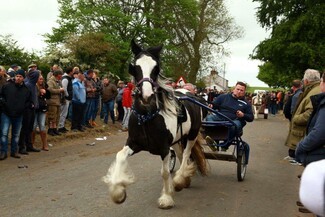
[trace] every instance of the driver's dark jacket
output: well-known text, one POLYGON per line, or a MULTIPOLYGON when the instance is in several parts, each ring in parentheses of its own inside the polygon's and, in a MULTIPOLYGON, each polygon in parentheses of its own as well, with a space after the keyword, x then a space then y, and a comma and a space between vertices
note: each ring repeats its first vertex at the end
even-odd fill
POLYGON ((252 111, 252 107, 250 103, 245 100, 245 98, 242 98, 238 99, 234 97, 233 97, 232 93, 228 93, 230 94, 222 94, 217 97, 212 103, 213 104, 213 108, 218 110, 218 111, 226 116, 232 120, 234 120, 239 119, 243 127, 244 126, 246 125, 246 120, 247 122, 251 122, 254 120, 254 116, 252 111), (244 117, 242 118, 238 118, 236 114, 237 109, 243 112, 244 113, 244 117))

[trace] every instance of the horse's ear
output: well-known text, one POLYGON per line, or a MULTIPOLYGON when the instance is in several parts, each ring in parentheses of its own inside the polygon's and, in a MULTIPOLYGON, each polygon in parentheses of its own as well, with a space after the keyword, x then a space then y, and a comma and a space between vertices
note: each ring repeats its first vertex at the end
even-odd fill
POLYGON ((135 77, 135 73, 136 75, 135 70, 135 66, 131 64, 129 64, 129 74, 130 74, 135 77))
POLYGON ((132 39, 131 42, 131 48, 134 55, 137 56, 142 50, 142 48, 137 44, 136 43, 134 39, 132 39))
POLYGON ((147 51, 151 54, 158 59, 159 59, 159 55, 161 51, 163 46, 161 45, 159 46, 150 48, 149 47, 147 51))

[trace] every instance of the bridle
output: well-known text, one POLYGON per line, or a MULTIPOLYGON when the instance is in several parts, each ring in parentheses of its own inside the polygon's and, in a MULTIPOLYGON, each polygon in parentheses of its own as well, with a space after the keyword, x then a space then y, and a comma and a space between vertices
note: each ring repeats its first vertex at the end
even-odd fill
MULTIPOLYGON (((141 94, 141 87, 144 82, 148 82, 152 85, 153 89, 153 92, 156 94, 158 88, 160 87, 158 83, 151 78, 149 77, 145 77, 141 79, 138 81, 134 83, 136 83, 135 88, 136 88, 135 91, 136 94, 141 94)), ((140 52, 135 58, 135 60, 139 58, 141 55, 145 55, 149 56, 157 61, 157 66, 154 66, 159 68, 159 61, 156 60, 154 56, 152 56, 149 52, 145 51, 140 52)), ((133 66, 134 65, 136 65, 134 60, 133 66)))
POLYGON ((159 84, 152 79, 148 77, 145 77, 143 78, 139 81, 137 82, 135 86, 136 88, 136 90, 135 90, 137 94, 140 94, 141 92, 141 87, 143 83, 144 82, 148 82, 152 85, 154 92, 155 93, 156 93, 158 88, 160 87, 159 84))
MULTIPOLYGON (((158 89, 160 86, 158 83, 151 78, 149 77, 144 77, 138 81, 135 81, 136 84, 135 87, 134 91, 135 97, 139 97, 142 93, 141 88, 144 82, 149 82, 151 85, 152 86, 154 95, 156 99, 156 105, 157 109, 154 110, 146 113, 147 114, 141 114, 136 108, 133 103, 131 110, 132 110, 134 116, 135 114, 138 120, 138 125, 141 125, 148 121, 153 119, 159 112, 160 110, 158 105, 158 101, 157 97, 158 89)), ((150 55, 151 56, 149 53, 146 53, 146 55, 150 55)), ((140 55, 139 53, 138 57, 140 55)))

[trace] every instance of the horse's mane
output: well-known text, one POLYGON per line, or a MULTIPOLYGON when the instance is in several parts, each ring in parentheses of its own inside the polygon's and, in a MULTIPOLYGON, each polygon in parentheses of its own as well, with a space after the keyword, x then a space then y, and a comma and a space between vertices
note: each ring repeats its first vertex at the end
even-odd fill
POLYGON ((160 73, 159 74, 157 81, 158 85, 159 85, 158 92, 158 102, 160 110, 164 111, 166 112, 167 110, 171 111, 176 114, 177 114, 178 108, 179 106, 176 100, 175 101, 174 89, 170 86, 166 84, 169 83, 170 80, 160 73), (174 110, 170 109, 172 108, 177 108, 174 110))

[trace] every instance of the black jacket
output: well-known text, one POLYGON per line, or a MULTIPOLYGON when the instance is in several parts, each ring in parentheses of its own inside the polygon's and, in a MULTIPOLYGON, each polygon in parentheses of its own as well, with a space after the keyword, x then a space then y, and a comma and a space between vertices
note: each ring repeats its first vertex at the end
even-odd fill
POLYGON ((20 84, 16 84, 14 80, 10 80, 2 87, 0 95, 0 99, 2 106, 3 110, 2 110, 7 116, 12 117, 18 117, 23 114, 23 113, 25 109, 30 107, 33 105, 32 100, 31 93, 24 83, 20 84))

